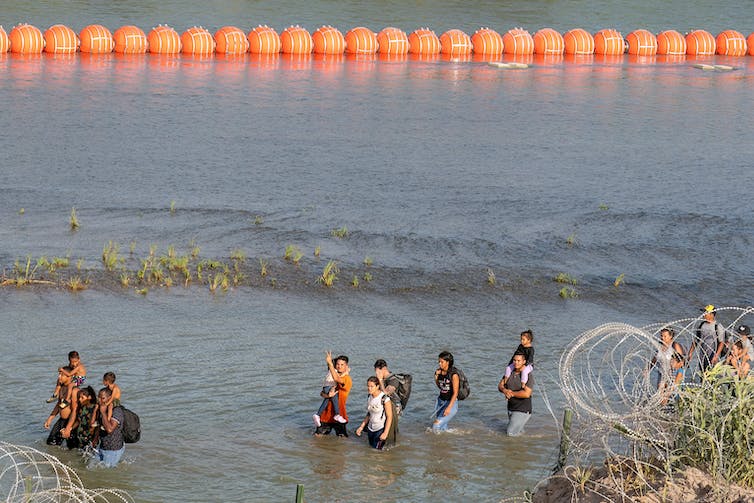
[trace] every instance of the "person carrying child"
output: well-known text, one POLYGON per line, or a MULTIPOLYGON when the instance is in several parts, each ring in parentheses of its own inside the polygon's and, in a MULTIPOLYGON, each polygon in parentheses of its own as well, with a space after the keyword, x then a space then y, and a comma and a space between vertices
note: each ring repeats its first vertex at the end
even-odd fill
POLYGON ((328 404, 332 404, 333 420, 344 425, 347 421, 341 414, 339 403, 338 389, 338 385, 344 382, 344 377, 349 375, 350 369, 346 366, 344 372, 339 372, 333 364, 331 352, 326 352, 326 359, 328 366, 328 372, 323 381, 322 389, 320 394, 323 398, 322 402, 317 412, 312 416, 316 427, 321 427, 321 416, 327 408, 328 404))
MULTIPOLYGON (((528 375, 533 369, 534 356, 533 339, 533 332, 530 330, 526 330, 520 333, 520 341, 521 341, 514 354, 523 354, 527 362, 521 372, 521 381, 524 385, 528 380, 528 375)), ((515 368, 514 363, 514 358, 512 357, 505 371, 505 375, 503 379, 503 384, 508 379, 515 368)))
POLYGON ((72 351, 68 353, 69 365, 58 369, 59 376, 65 376, 71 379, 67 385, 61 385, 61 380, 58 379, 54 392, 48 400, 47 398, 47 403, 51 403, 61 398, 63 399, 59 403, 60 408, 64 408, 76 400, 77 396, 78 390, 83 387, 86 381, 86 367, 80 362, 80 357, 77 351, 72 351))

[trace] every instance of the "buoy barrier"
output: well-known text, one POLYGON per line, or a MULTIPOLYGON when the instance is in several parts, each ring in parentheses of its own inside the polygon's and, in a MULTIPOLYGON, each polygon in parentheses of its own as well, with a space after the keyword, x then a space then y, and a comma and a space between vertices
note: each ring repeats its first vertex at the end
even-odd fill
POLYGON ((346 46, 346 40, 342 33, 336 28, 329 25, 325 25, 317 29, 311 34, 313 46, 313 52, 316 54, 343 54, 346 46))
POLYGON ((43 52, 44 44, 44 40, 42 32, 34 26, 24 23, 16 26, 12 29, 9 35, 10 43, 10 52, 20 54, 39 54, 43 52))
POLYGON ((310 33, 305 29, 297 25, 286 28, 280 35, 281 41, 281 52, 285 54, 310 54, 313 49, 313 42, 310 33))
POLYGON ((471 39, 464 31, 457 29, 452 29, 445 32, 439 37, 440 43, 441 53, 446 55, 455 56, 466 56, 471 54, 473 49, 471 39))
POLYGON ((206 28, 194 26, 188 29, 181 35, 182 53, 194 55, 209 55, 214 53, 216 44, 212 35, 206 28))
POLYGON ((93 24, 95 25, 89 25, 82 29, 79 35, 81 52, 87 53, 98 54, 108 53, 112 52, 115 46, 115 42, 111 33, 107 28, 101 25, 93 24))
POLYGON ((738 57, 743 56, 747 53, 747 41, 741 33, 734 30, 725 30, 716 36, 716 52, 718 55, 722 55, 738 57))
POLYGON ((503 37, 504 53, 514 55, 532 55, 534 52, 534 43, 533 38, 528 31, 521 28, 513 28, 504 34, 503 37))
POLYGON ((61 24, 56 24, 47 29, 44 33, 44 39, 45 43, 44 51, 48 53, 57 54, 72 54, 77 52, 79 47, 79 39, 75 32, 70 28, 61 24))
POLYGON ((253 54, 278 54, 281 50, 281 42, 280 37, 274 29, 266 25, 260 25, 249 32, 248 36, 249 46, 249 52, 253 54))
POLYGON ((602 29, 594 35, 595 48, 594 53, 600 55, 620 55, 625 53, 625 45, 624 40, 620 32, 614 29, 602 29))
POLYGON ((633 31, 625 38, 628 45, 628 53, 632 55, 643 56, 653 56, 657 54, 657 39, 654 34, 644 29, 638 29, 633 31))
POLYGON ((595 44, 593 35, 586 30, 579 28, 568 31, 564 35, 565 54, 572 55, 590 55, 594 54, 595 44))
POLYGON ((686 35, 687 53, 689 55, 704 56, 714 55, 716 48, 716 42, 714 37, 708 32, 704 30, 694 30, 686 35))
POLYGON ((345 35, 346 53, 353 54, 376 54, 378 47, 378 43, 376 34, 368 28, 361 26, 350 29, 345 35))
POLYGON ((754 56, 754 32, 747 37, 748 54, 754 56))
POLYGON ((440 53, 440 42, 435 32, 427 27, 417 29, 410 34, 408 38, 409 42, 409 53, 420 55, 436 55, 440 53))
POLYGON ((1 25, 0 28, 0 53, 6 53, 10 51, 10 40, 7 33, 1 25))
POLYGON ((124 54, 143 54, 147 52, 148 44, 147 38, 143 30, 136 26, 130 25, 126 25, 117 29, 113 34, 113 38, 115 42, 114 52, 124 54))
POLYGON ((408 35, 403 31, 394 27, 386 27, 377 34, 378 49, 378 53, 392 55, 404 55, 408 53, 409 49, 409 44, 408 35))
POLYGON ((159 25, 153 28, 147 36, 148 47, 150 53, 161 54, 177 54, 181 52, 182 46, 181 38, 175 30, 167 25, 159 25))
POLYGON ((487 55, 498 56, 502 55, 504 49, 503 38, 497 31, 486 27, 482 27, 475 32, 471 37, 473 52, 480 55, 487 55))
POLYGON ((657 42, 657 54, 662 55, 671 55, 676 56, 681 55, 685 55, 687 50, 686 40, 685 37, 675 30, 668 30, 661 32, 656 36, 657 42))
POLYGON ((219 54, 234 55, 243 54, 249 51, 249 42, 246 33, 239 28, 232 26, 223 26, 214 35, 214 39, 216 43, 216 52, 219 54))
POLYGON ((564 38, 559 32, 551 28, 543 28, 536 32, 533 37, 534 45, 534 53, 541 55, 562 55, 564 52, 564 38))

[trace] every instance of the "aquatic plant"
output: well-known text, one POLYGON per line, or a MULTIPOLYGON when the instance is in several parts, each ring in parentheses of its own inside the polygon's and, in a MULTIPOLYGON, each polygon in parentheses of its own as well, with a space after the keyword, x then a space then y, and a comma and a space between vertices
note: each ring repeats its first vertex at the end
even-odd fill
POLYGON ((303 255, 301 251, 297 246, 293 245, 288 245, 285 250, 284 259, 298 265, 303 255))
POLYGON ((246 256, 244 252, 240 249, 235 249, 231 251, 230 258, 232 260, 240 262, 244 262, 246 260, 246 256))
POLYGON ((363 276, 364 281, 368 282, 372 281, 372 274, 369 272, 365 272, 363 276))
POLYGON ((112 241, 108 241, 108 243, 104 246, 102 256, 102 261, 104 266, 107 271, 113 271, 121 260, 118 255, 119 248, 118 244, 112 241))
POLYGON ((601 203, 598 208, 599 210, 604 211, 605 211, 609 209, 609 206, 607 204, 603 203, 601 203))
POLYGON ((314 250, 314 255, 315 257, 319 257, 320 255, 320 246, 316 246, 314 250))
POLYGON ((254 224, 256 225, 260 225, 263 224, 264 220, 262 216, 258 215, 256 215, 254 220, 254 224))
POLYGON ((140 289, 136 289, 135 291, 137 294, 145 296, 148 292, 148 288, 146 287, 144 287, 140 289))
POLYGON ((625 273, 621 273, 621 274, 617 276, 613 283, 616 288, 620 286, 624 281, 625 273))
POLYGON ((121 286, 125 288, 129 286, 130 284, 131 279, 128 273, 122 273, 119 278, 121 286))
POLYGON ((566 273, 561 272, 554 277, 553 280, 558 283, 565 284, 577 285, 578 281, 573 277, 566 273))
POLYGON ((83 282, 79 276, 71 276, 66 283, 68 288, 73 291, 80 291, 86 289, 86 285, 84 281, 83 282))
POLYGON ((318 279, 320 283, 327 287, 332 287, 334 282, 337 278, 337 274, 340 272, 335 261, 330 260, 325 266, 321 275, 318 279))
POLYGON ((23 215, 25 214, 25 210, 24 208, 20 208, 18 212, 19 215, 23 215))
POLYGON ((175 214, 176 208, 176 202, 175 200, 171 200, 169 210, 171 215, 175 214))
POLYGON ((351 281, 352 286, 356 288, 359 286, 359 281, 358 276, 354 275, 351 281))
POLYGON ((566 239, 566 245, 569 247, 573 247, 576 243, 576 237, 575 233, 571 233, 566 239))
POLYGON ((136 241, 132 240, 129 245, 129 254, 132 255, 134 254, 136 245, 136 241))
POLYGON ((491 268, 487 268, 487 283, 491 286, 495 286, 497 281, 496 280, 496 276, 494 272, 491 268))
POLYGON ((574 288, 570 287, 562 287, 559 292, 559 296, 564 299, 571 299, 576 298, 578 297, 578 293, 574 288))
POLYGON ((332 236, 337 238, 344 239, 348 237, 349 235, 349 231, 348 229, 345 225, 340 228, 332 229, 330 233, 331 235, 332 236))
POLYGON ((70 215, 70 219, 69 221, 70 225, 70 229, 75 232, 79 227, 79 223, 78 221, 76 212, 75 207, 72 207, 70 215))
POLYGON ((267 270, 268 262, 260 257, 259 261, 260 267, 260 276, 263 277, 267 276, 268 272, 267 270))
POLYGON ((82 268, 84 263, 84 259, 83 258, 79 258, 81 259, 78 259, 76 265, 76 269, 80 272, 82 268))
POLYGON ((170 244, 167 249, 167 257, 171 259, 175 258, 176 256, 175 246, 171 244, 170 244))

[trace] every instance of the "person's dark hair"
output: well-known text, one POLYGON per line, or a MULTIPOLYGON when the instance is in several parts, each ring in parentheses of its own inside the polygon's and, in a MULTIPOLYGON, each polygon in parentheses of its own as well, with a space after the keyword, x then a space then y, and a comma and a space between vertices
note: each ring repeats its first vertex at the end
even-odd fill
POLYGON ((379 379, 375 376, 371 376, 367 379, 367 383, 371 382, 377 386, 379 387, 379 379))
POLYGON ((103 381, 108 383, 111 384, 115 382, 116 378, 116 376, 114 372, 106 372, 103 377, 103 381))
POLYGON ((534 340, 534 338, 532 330, 528 329, 522 332, 521 332, 520 336, 526 336, 532 343, 534 340))
POLYGON ((661 329, 660 334, 664 333, 662 332, 668 332, 674 339, 675 335, 675 332, 673 328, 669 327, 665 327, 661 329))
POLYGON ((449 370, 453 369, 454 365, 454 358, 452 354, 450 352, 446 351, 442 351, 438 356, 438 358, 447 361, 449 364, 449 370))
POLYGON ((80 354, 76 351, 70 351, 68 354, 68 358, 69 360, 73 358, 80 358, 79 355, 80 354))
POLYGON ((71 372, 73 371, 73 367, 69 366, 71 365, 66 365, 61 368, 67 372, 71 372))
POLYGON ((739 350, 743 350, 743 343, 741 340, 737 340, 734 344, 739 350))
POLYGON ((349 361, 349 360, 347 356, 343 355, 340 355, 336 357, 334 361, 337 363, 338 360, 343 360, 347 365, 349 361))
POLYGON ((96 398, 95 392, 93 388, 90 386, 86 386, 88 387, 79 390, 79 396, 84 395, 88 396, 91 401, 94 401, 96 398))
POLYGON ((104 387, 100 389, 98 395, 104 393, 108 399, 109 398, 112 396, 112 390, 109 389, 111 388, 105 387, 104 387))
POLYGON ((375 369, 379 369, 386 368, 387 366, 387 364, 385 360, 383 359, 379 359, 375 361, 374 366, 375 369))
POLYGON ((516 352, 515 350, 513 357, 517 356, 521 356, 524 358, 525 362, 527 358, 525 353, 523 351, 517 350, 516 352))

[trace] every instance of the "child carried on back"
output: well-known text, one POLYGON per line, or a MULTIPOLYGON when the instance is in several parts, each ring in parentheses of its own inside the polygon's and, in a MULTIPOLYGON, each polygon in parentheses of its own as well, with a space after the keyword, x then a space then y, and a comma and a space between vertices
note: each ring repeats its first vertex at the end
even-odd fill
MULTIPOLYGON (((533 343, 533 332, 530 330, 526 330, 520 333, 520 341, 521 341, 514 354, 519 353, 519 352, 524 354, 526 358, 526 365, 521 373, 521 379, 522 385, 528 381, 528 377, 533 368, 534 350, 532 343, 533 343)), ((505 381, 509 377, 514 370, 513 359, 512 357, 506 369, 505 374, 505 381)))
POLYGON ((344 376, 349 374, 349 369, 342 373, 340 373, 333 367, 328 366, 328 372, 324 378, 321 393, 327 396, 323 400, 317 412, 312 416, 314 422, 317 427, 321 426, 321 422, 320 417, 327 408, 328 403, 332 403, 334 416, 333 417, 334 420, 340 423, 345 423, 348 421, 343 417, 341 416, 340 412, 337 388, 337 383, 333 374, 334 371, 339 376, 344 376))
POLYGON ((60 408, 64 408, 76 400, 79 388, 83 387, 86 380, 86 376, 87 372, 85 366, 81 363, 79 355, 77 351, 70 351, 68 354, 69 366, 58 367, 58 378, 55 389, 51 397, 47 401, 48 404, 58 400, 60 408), (64 382, 60 377, 64 377, 67 384, 61 384, 64 382))

